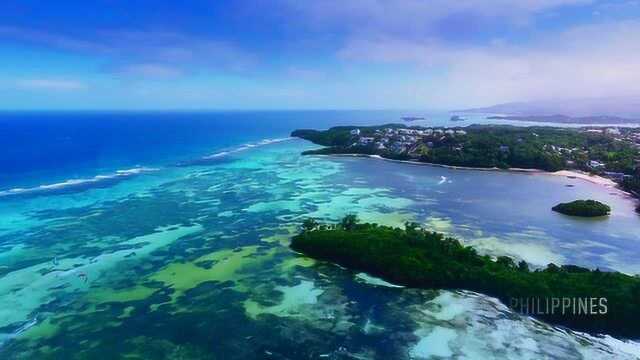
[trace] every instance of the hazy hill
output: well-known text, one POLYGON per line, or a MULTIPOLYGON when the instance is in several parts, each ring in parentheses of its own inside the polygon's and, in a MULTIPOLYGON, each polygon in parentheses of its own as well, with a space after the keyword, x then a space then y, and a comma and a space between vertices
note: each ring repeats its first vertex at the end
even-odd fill
POLYGON ((640 122, 640 96, 635 97, 622 97, 579 99, 535 101, 527 102, 517 102, 507 103, 481 108, 477 108, 455 111, 461 113, 487 113, 511 115, 510 118, 534 121, 535 118, 563 117, 580 122, 589 122, 594 119, 605 120, 611 120, 615 122, 622 122, 632 120, 635 122, 640 122))

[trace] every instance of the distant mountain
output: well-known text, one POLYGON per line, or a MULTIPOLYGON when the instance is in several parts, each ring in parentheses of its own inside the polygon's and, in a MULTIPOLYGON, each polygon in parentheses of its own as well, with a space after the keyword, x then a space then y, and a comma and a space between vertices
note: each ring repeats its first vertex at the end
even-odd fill
POLYGON ((622 97, 579 99, 518 102, 506 103, 483 108, 478 108, 454 111, 456 113, 478 113, 503 114, 508 118, 513 120, 544 121, 554 117, 563 118, 564 122, 590 123, 596 120, 605 120, 613 122, 640 122, 640 96, 635 97, 622 97))
POLYGON ((487 119, 508 120, 516 121, 539 122, 556 123, 579 124, 589 124, 593 125, 602 124, 623 124, 640 123, 640 119, 625 118, 614 116, 601 115, 595 116, 586 116, 574 117, 563 115, 503 115, 501 116, 488 116, 487 119))

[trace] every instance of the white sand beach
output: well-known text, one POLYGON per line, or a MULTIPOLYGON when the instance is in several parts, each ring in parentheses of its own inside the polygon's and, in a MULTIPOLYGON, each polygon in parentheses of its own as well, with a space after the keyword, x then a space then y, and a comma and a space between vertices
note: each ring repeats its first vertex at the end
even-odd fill
POLYGON ((490 168, 472 167, 456 166, 432 163, 407 160, 398 160, 385 158, 379 155, 353 154, 332 154, 327 156, 367 157, 387 161, 404 163, 414 165, 420 165, 445 168, 459 170, 488 171, 515 172, 522 173, 526 173, 534 175, 543 175, 562 176, 581 180, 604 186, 608 188, 630 196, 632 195, 619 188, 617 183, 610 179, 604 177, 575 170, 563 170, 554 172, 550 172, 538 169, 511 168, 505 169, 494 167, 490 168))
POLYGON ((606 178, 600 176, 578 171, 564 170, 560 170, 562 171, 551 172, 547 174, 558 176, 563 176, 571 178, 575 178, 587 181, 593 183, 609 187, 615 188, 617 187, 617 183, 610 179, 606 178))

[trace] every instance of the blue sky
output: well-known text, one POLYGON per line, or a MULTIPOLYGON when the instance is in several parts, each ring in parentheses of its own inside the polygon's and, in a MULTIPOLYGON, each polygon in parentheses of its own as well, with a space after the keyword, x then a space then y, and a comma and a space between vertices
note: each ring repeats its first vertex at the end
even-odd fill
POLYGON ((640 1, 550 0, 319 0, 315 1, 281 0, 183 0, 179 2, 160 0, 67 0, 63 1, 5 0, 0 3, 0 108, 5 109, 446 109, 488 105, 509 101, 638 95, 640 87, 640 1))

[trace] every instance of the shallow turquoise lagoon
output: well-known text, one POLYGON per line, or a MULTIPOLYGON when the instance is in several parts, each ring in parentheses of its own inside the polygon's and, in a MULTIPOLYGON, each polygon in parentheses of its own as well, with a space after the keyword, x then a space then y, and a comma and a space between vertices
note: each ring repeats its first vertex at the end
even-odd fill
POLYGON ((300 152, 313 146, 295 139, 230 152, 217 161, 165 168, 105 187, 69 193, 2 199, 0 207, 0 359, 212 359, 318 359, 361 359, 494 358, 631 359, 640 356, 640 346, 634 342, 567 332, 513 313, 494 299, 468 292, 426 291, 396 287, 380 280, 302 257, 288 250, 288 241, 306 215, 332 222, 349 213, 357 213, 362 220, 401 226, 406 221, 417 221, 435 230, 454 234, 483 252, 494 255, 508 254, 541 266, 550 262, 570 263, 640 274, 639 217, 633 213, 633 202, 621 193, 579 180, 553 176, 452 170, 369 159, 299 156, 300 152), (588 196, 609 203, 614 211, 608 219, 587 221, 566 217, 549 210, 555 203, 588 196))

